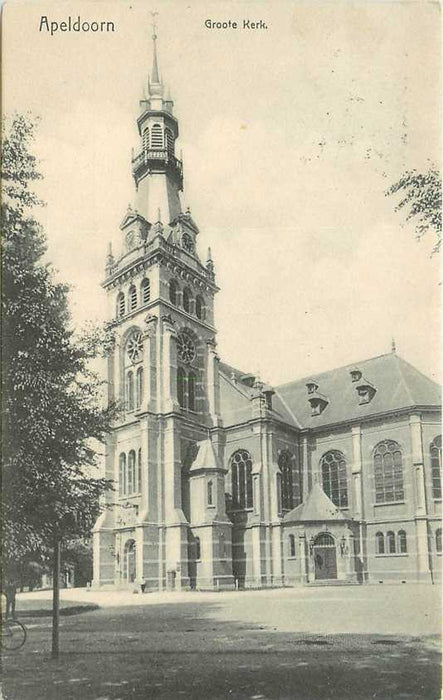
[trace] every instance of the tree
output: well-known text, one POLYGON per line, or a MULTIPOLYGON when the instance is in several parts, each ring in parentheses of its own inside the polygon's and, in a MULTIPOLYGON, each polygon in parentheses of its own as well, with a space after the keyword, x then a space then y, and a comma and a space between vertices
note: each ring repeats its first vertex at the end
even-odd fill
POLYGON ((99 351, 99 339, 77 338, 71 324, 67 301, 68 287, 55 281, 52 267, 43 261, 46 245, 44 232, 32 214, 33 207, 41 204, 32 189, 32 183, 41 177, 29 148, 34 138, 35 124, 27 117, 16 115, 3 139, 2 179, 3 195, 1 214, 3 237, 2 341, 3 363, 3 506, 2 510, 3 556, 6 575, 32 554, 52 546, 55 538, 87 536, 100 510, 100 495, 113 485, 110 481, 96 476, 96 452, 91 445, 91 437, 102 442, 115 412, 115 406, 101 407, 101 383, 89 366, 90 359, 99 351), (71 516, 82 513, 82 519, 71 516))
POLYGON ((439 252, 441 245, 442 217, 442 188, 440 172, 432 168, 422 175, 415 170, 405 172, 398 181, 385 192, 386 197, 400 192, 404 196, 394 210, 398 211, 404 207, 410 207, 405 221, 415 219, 416 238, 420 239, 431 229, 435 230, 436 238, 432 253, 439 252))

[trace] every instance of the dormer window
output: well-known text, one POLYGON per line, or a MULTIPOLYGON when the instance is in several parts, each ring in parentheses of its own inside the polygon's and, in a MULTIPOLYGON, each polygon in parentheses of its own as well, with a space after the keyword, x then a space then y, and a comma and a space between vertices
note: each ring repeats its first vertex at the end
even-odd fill
POLYGON ((376 392, 376 390, 372 383, 362 377, 359 382, 356 386, 356 390, 359 398, 359 405, 365 404, 370 402, 374 396, 376 392))
POLYGON ((318 388, 318 384, 313 381, 314 380, 309 380, 306 384, 308 395, 311 395, 315 393, 318 388))
POLYGON ((306 384, 308 391, 308 400, 310 404, 311 408, 311 415, 313 416, 320 415, 328 405, 329 401, 327 397, 321 393, 317 391, 318 385, 314 382, 309 382, 306 384))
POLYGON ((352 382, 356 382, 360 380, 362 376, 362 372, 359 369, 355 368, 350 371, 351 378, 352 382))

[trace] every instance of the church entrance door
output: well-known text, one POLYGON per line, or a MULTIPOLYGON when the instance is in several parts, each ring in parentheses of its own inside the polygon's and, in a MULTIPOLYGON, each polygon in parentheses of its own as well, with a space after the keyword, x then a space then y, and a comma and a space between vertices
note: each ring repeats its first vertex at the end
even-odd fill
POLYGON ((124 570, 123 572, 125 581, 129 583, 133 583, 136 578, 136 546, 134 540, 130 540, 125 544, 124 553, 124 570))
POLYGON ((329 533, 321 533, 315 540, 313 549, 315 568, 315 579, 320 580, 337 579, 337 568, 336 547, 334 539, 329 533))

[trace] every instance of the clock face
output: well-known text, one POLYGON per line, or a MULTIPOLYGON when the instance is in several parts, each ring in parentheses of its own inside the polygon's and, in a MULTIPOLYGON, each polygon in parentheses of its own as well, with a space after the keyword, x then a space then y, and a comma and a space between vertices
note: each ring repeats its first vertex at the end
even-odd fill
POLYGON ((192 239, 190 235, 186 233, 184 233, 182 237, 182 242, 183 248, 189 252, 193 252, 194 248, 194 244, 192 239))
POLYGON ((143 347, 143 341, 141 332, 135 332, 130 338, 127 344, 127 353, 130 360, 134 363, 142 359, 143 347))
POLYGON ((196 355, 196 348, 194 343, 190 336, 186 333, 182 332, 178 337, 177 342, 177 347, 178 357, 181 361, 189 364, 195 359, 196 355))

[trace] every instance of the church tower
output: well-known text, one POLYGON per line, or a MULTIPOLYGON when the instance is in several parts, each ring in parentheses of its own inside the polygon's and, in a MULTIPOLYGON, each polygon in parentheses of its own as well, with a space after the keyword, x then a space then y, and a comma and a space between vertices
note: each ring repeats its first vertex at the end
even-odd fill
POLYGON ((109 317, 116 339, 107 359, 108 399, 118 401, 121 409, 106 449, 106 477, 115 480, 115 492, 107 495, 111 507, 102 514, 94 529, 94 585, 135 586, 145 581, 147 588, 158 589, 197 586, 212 588, 232 584, 230 520, 226 516, 224 493, 224 470, 220 467, 221 431, 219 388, 219 359, 216 352, 214 316, 215 274, 210 249, 205 264, 200 259, 197 246, 199 230, 188 209, 183 213, 180 198, 183 182, 183 167, 175 152, 179 131, 170 96, 165 97, 157 59, 157 38, 154 26, 152 70, 137 121, 139 144, 132 156, 132 169, 135 185, 134 205, 129 206, 121 223, 121 248, 116 257, 109 248, 103 286, 107 293, 109 317))

